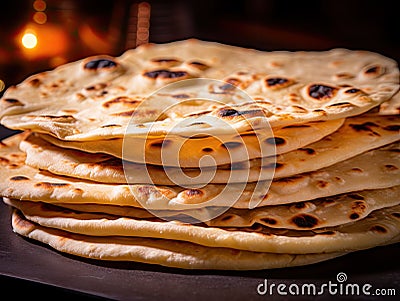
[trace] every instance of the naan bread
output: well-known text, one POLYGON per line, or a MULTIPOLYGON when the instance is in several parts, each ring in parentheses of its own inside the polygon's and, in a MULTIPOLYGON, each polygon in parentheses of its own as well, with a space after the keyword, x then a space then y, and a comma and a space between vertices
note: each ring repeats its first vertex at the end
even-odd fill
POLYGON ((236 270, 259 270, 308 265, 344 255, 346 253, 331 253, 299 255, 264 253, 244 251, 226 248, 210 248, 187 242, 147 238, 121 237, 95 237, 69 233, 64 231, 42 227, 27 220, 15 210, 12 216, 12 225, 14 232, 33 240, 41 242, 48 245, 52 248, 64 253, 92 259, 115 261, 132 261, 159 265, 176 268, 193 269, 236 270))
POLYGON ((378 111, 380 115, 389 115, 387 114, 399 115, 400 113, 400 93, 397 93, 397 94, 387 101, 384 102, 379 106, 378 111))
POLYGON ((158 138, 152 139, 138 138, 105 140, 82 142, 75 142, 63 141, 44 134, 45 139, 52 141, 56 140, 54 144, 65 144, 65 147, 70 148, 79 147, 86 148, 95 152, 104 152, 102 149, 103 145, 106 153, 108 148, 115 149, 119 157, 129 161, 166 166, 195 167, 199 167, 212 166, 247 160, 248 159, 284 153, 304 146, 319 140, 337 130, 343 123, 344 119, 340 119, 324 122, 314 122, 294 127, 290 127, 274 130, 273 132, 267 129, 264 131, 244 133, 241 135, 218 137, 192 137, 188 139, 181 137, 172 137, 169 139, 162 139, 158 138), (213 159, 206 161, 199 161, 205 156, 209 156, 213 159), (124 149, 124 157, 122 154, 124 149))
POLYGON ((187 40, 172 43, 143 45, 116 58, 101 55, 80 60, 28 78, 18 85, 7 90, 0 101, 1 123, 8 128, 47 133, 64 140, 77 141, 122 138, 126 133, 130 136, 163 136, 171 134, 188 137, 198 133, 214 135, 234 133, 264 128, 269 123, 273 128, 312 121, 337 119, 361 114, 391 98, 399 90, 399 72, 397 64, 394 60, 372 52, 341 49, 318 52, 264 52, 197 40, 187 40), (152 94, 168 84, 190 78, 198 79, 167 88, 158 93, 152 94), (201 78, 210 79, 205 87, 201 78))
POLYGON ((181 223, 173 221, 167 222, 155 219, 151 220, 138 220, 130 218, 113 216, 102 214, 80 213, 42 203, 10 201, 12 205, 19 209, 27 219, 42 226, 90 236, 104 236, 108 237, 117 236, 142 237, 185 241, 213 248, 217 247, 230 248, 255 252, 265 252, 287 254, 299 254, 345 252, 361 250, 384 244, 400 235, 400 205, 375 211, 366 218, 350 224, 310 231, 299 231, 283 229, 274 229, 262 226, 247 228, 221 228, 181 223))
POLYGON ((206 222, 207 225, 215 227, 250 227, 257 223, 266 226, 273 228, 280 228, 296 230, 317 229, 338 226, 358 220, 362 219, 372 212, 383 208, 395 206, 400 204, 400 185, 383 189, 357 191, 298 203, 274 206, 267 206, 256 208, 251 210, 241 209, 230 209, 219 216, 206 222))
POLYGON ((3 141, 0 151, 0 196, 11 198, 58 203, 86 203, 124 205, 160 210, 175 210, 200 208, 208 206, 232 206, 236 208, 250 208, 257 206, 284 204, 297 202, 349 192, 367 189, 380 189, 400 185, 400 142, 393 143, 387 146, 367 152, 347 160, 317 171, 301 174, 291 177, 275 180, 271 183, 267 181, 260 182, 256 184, 232 184, 228 186, 220 184, 210 184, 200 188, 186 188, 174 186, 138 185, 124 185, 99 183, 55 175, 45 171, 40 171, 24 164, 25 156, 17 147, 23 137, 17 135, 3 141))
MULTIPOLYGON (((394 142, 400 138, 400 115, 396 116, 360 116, 348 118, 343 126, 337 131, 314 143, 302 148, 280 155, 276 158, 255 159, 230 165, 217 166, 214 175, 214 168, 202 168, 200 177, 200 169, 184 169, 184 176, 180 174, 181 169, 170 167, 138 164, 126 162, 123 165, 121 160, 103 153, 89 153, 77 150, 66 148, 78 144, 84 147, 95 147, 95 143, 67 142, 45 135, 38 136, 31 135, 20 143, 20 149, 26 153, 26 164, 37 169, 47 170, 56 174, 100 182, 109 183, 126 183, 128 178, 130 183, 141 184, 175 185, 168 176, 181 185, 186 185, 206 183, 251 182, 270 179, 272 175, 276 178, 286 177, 322 168, 350 158, 366 151, 394 142), (262 165, 276 165, 277 167, 274 174, 262 165)), ((116 145, 117 141, 109 142, 109 144, 116 145)))
POLYGON ((104 213, 121 217, 131 217, 137 219, 149 219, 157 217, 161 217, 167 220, 173 220, 176 215, 185 215, 193 218, 193 222, 203 220, 205 225, 216 227, 250 227, 256 224, 260 224, 272 228, 280 228, 296 230, 308 230, 341 225, 365 218, 369 214, 373 211, 387 207, 394 206, 400 204, 400 185, 388 188, 373 190, 367 190, 347 193, 324 198, 291 204, 259 207, 250 210, 246 209, 238 209, 232 208, 210 220, 209 216, 215 216, 214 212, 215 208, 204 208, 192 210, 171 211, 152 211, 152 213, 146 210, 133 207, 125 206, 102 205, 96 204, 77 204, 57 203, 56 205, 61 207, 70 209, 78 212, 97 213, 104 213))

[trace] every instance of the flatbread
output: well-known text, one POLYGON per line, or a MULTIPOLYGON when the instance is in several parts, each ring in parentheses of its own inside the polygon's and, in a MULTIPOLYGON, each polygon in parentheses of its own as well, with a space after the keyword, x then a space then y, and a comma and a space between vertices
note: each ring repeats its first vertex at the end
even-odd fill
POLYGON ((121 138, 126 134, 133 137, 147 135, 153 136, 180 135, 187 137, 200 133, 214 135, 235 133, 264 128, 269 124, 274 128, 311 121, 337 119, 361 114, 391 98, 399 90, 399 72, 397 64, 394 60, 372 52, 341 49, 316 52, 264 52, 197 40, 187 40, 157 45, 144 45, 126 52, 117 58, 101 55, 69 63, 47 72, 38 74, 28 78, 18 85, 8 89, 0 101, 1 124, 12 129, 27 130, 50 134, 63 140, 80 141, 121 138), (179 80, 179 87, 174 86, 169 90, 156 90, 179 80), (186 85, 181 79, 195 78, 186 85), (206 86, 201 78, 209 79, 206 86))
POLYGON ((250 210, 246 209, 238 209, 232 208, 210 220, 207 216, 214 216, 213 212, 214 208, 204 208, 192 210, 171 211, 153 211, 152 213, 143 209, 127 206, 121 206, 90 204, 79 204, 57 203, 57 206, 70 209, 78 212, 97 213, 103 213, 123 217, 131 217, 137 219, 151 219, 157 217, 161 217, 167 220, 173 220, 176 215, 185 215, 193 218, 193 222, 200 221, 209 226, 218 227, 250 227, 256 224, 260 224, 272 228, 281 228, 295 230, 310 230, 336 226, 356 221, 364 218, 373 211, 400 204, 400 185, 388 188, 373 190, 367 190, 347 193, 324 198, 291 204, 259 207, 250 210))
POLYGON ((357 191, 309 201, 283 205, 261 207, 250 210, 233 208, 215 218, 205 222, 207 225, 215 227, 250 227, 255 224, 259 224, 273 228, 282 228, 295 230, 318 229, 337 226, 365 218, 369 214, 374 211, 387 207, 391 207, 400 204, 400 185, 383 189, 357 191))
POLYGON ((255 252, 265 252, 285 254, 299 254, 345 252, 361 250, 384 244, 392 240, 400 234, 400 206, 386 208, 375 211, 365 218, 356 222, 340 226, 311 231, 299 231, 283 229, 273 229, 259 225, 251 228, 221 228, 181 223, 173 221, 167 222, 155 219, 151 220, 136 220, 131 218, 111 216, 102 214, 80 213, 66 210, 62 208, 50 206, 43 203, 10 201, 12 205, 19 209, 27 219, 42 226, 90 236, 104 236, 108 237, 117 236, 142 237, 186 241, 213 248, 217 247, 230 248, 255 252))
POLYGON ((400 113, 400 93, 396 93, 392 98, 384 102, 380 105, 378 109, 378 113, 381 115, 389 115, 387 114, 399 115, 400 113))
POLYGON ((19 144, 25 134, 21 135, 16 135, 3 141, 0 151, 0 195, 4 197, 37 201, 71 203, 86 203, 126 205, 158 210, 175 210, 200 208, 208 206, 231 206, 238 208, 292 203, 354 191, 369 189, 380 189, 400 185, 400 163, 399 158, 400 141, 384 147, 370 151, 323 169, 286 178, 275 180, 271 183, 266 181, 244 185, 239 183, 228 185, 209 184, 202 188, 190 188, 149 185, 144 184, 132 185, 107 184, 81 180, 69 177, 57 176, 46 171, 40 171, 24 164, 25 156, 18 148, 19 144), (270 186, 268 191, 256 188, 270 186))
POLYGON ((186 242, 146 238, 122 237, 95 237, 69 233, 64 231, 42 227, 27 220, 15 210, 12 216, 12 223, 13 231, 30 239, 41 242, 56 250, 64 253, 92 259, 114 261, 132 261, 160 265, 170 267, 188 269, 238 270, 256 270, 300 266, 319 262, 344 255, 345 253, 310 254, 303 255, 265 253, 243 251, 226 248, 210 248, 186 242))
POLYGON ((257 133, 251 132, 245 134, 239 135, 220 137, 195 137, 189 138, 175 137, 167 140, 158 138, 153 139, 137 138, 132 138, 128 141, 121 139, 81 142, 66 142, 47 135, 43 137, 51 142, 56 140, 54 144, 65 144, 65 147, 71 148, 81 147, 96 152, 103 152, 102 147, 104 146, 106 153, 108 148, 112 148, 118 153, 117 157, 130 161, 155 165, 189 167, 199 167, 212 166, 247 160, 248 159, 284 153, 304 146, 319 140, 337 130, 343 124, 344 120, 341 119, 324 122, 314 122, 295 127, 289 127, 272 131, 265 130, 257 133), (211 157, 213 160, 200 161, 205 155, 211 157), (122 154, 125 149, 124 157, 122 154), (173 161, 174 157, 178 159, 173 161))
POLYGON ((167 166, 172 166, 184 168, 189 167, 206 167, 244 161, 250 159, 271 156, 288 152, 305 146, 319 140, 335 131, 343 125, 344 119, 339 119, 322 122, 310 122, 306 124, 289 126, 272 130, 268 128, 256 131, 245 132, 231 136, 206 136, 202 139, 195 136, 190 138, 173 136, 169 136, 155 139, 141 139, 128 137, 123 139, 122 156, 124 160, 133 162, 167 166), (204 161, 204 156, 212 158, 204 161))
MULTIPOLYGON (((255 159, 231 165, 218 166, 216 170, 207 168, 199 169, 187 169, 183 170, 185 176, 180 175, 181 169, 170 167, 161 167, 149 164, 145 165, 126 162, 122 165, 122 161, 112 156, 101 153, 89 153, 73 149, 76 147, 89 148, 89 151, 94 151, 95 143, 65 142, 47 135, 31 135, 20 143, 20 147, 26 154, 26 164, 34 168, 46 170, 56 174, 100 182, 109 183, 126 183, 128 178, 130 183, 141 184, 174 185, 174 182, 184 185, 207 183, 218 184, 240 182, 254 182, 260 180, 267 180, 272 177, 280 178, 320 169, 355 156, 369 150, 394 142, 400 138, 400 115, 395 116, 360 116, 348 118, 343 126, 337 131, 314 143, 302 148, 280 155, 276 158, 264 158, 263 161, 255 159), (262 168, 263 164, 267 166, 273 164, 278 167, 274 172, 265 172, 266 168, 262 168)), ((100 140, 97 144, 99 151, 102 147, 100 140)), ((109 145, 116 146, 118 142, 114 141, 109 145)))

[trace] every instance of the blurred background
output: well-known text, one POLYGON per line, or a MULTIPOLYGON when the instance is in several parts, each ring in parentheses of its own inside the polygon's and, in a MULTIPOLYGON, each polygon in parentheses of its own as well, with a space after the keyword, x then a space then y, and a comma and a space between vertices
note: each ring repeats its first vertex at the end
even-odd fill
POLYGON ((398 14, 391 1, 381 0, 364 1, 360 0, 314 0, 292 1, 266 0, 204 0, 200 1, 178 0, 150 0, 146 1, 124 0, 10 0, 1 2, 0 17, 0 95, 6 88, 19 82, 31 74, 50 69, 67 62, 76 60, 94 54, 108 54, 117 56, 127 49, 148 42, 162 43, 191 37, 264 50, 324 50, 336 47, 376 51, 400 61, 400 48, 398 14))

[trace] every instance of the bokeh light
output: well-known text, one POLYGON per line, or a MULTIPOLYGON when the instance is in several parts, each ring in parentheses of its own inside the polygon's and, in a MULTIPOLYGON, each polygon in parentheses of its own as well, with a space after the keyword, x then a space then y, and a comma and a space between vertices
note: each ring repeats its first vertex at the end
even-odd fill
POLYGON ((52 68, 54 68, 60 65, 67 63, 67 59, 64 57, 60 56, 56 56, 51 58, 50 59, 49 63, 52 68))
POLYGON ((151 7, 149 3, 145 2, 142 2, 138 4, 137 23, 136 44, 137 45, 139 45, 147 43, 149 39, 149 27, 150 23, 149 21, 150 17, 151 7))
POLYGON ((36 23, 41 24, 41 25, 46 23, 47 21, 47 17, 46 13, 42 12, 37 12, 33 15, 33 19, 36 23))
POLYGON ((44 26, 36 23, 28 23, 15 38, 21 50, 21 54, 26 58, 30 60, 49 58, 57 56, 64 56, 69 49, 70 43, 68 34, 62 26, 48 22, 44 26))
POLYGON ((34 33, 26 32, 22 37, 21 42, 23 46, 24 47, 28 49, 32 49, 36 47, 38 42, 36 35, 34 33))
POLYGON ((45 1, 41 0, 35 0, 33 3, 33 7, 36 11, 41 12, 43 12, 46 8, 47 6, 45 1))

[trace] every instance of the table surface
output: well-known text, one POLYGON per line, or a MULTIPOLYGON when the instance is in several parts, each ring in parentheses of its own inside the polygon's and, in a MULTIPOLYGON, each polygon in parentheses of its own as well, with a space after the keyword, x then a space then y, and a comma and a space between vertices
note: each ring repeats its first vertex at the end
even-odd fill
MULTIPOLYGON (((277 294, 261 296, 257 294, 257 286, 266 280, 270 283, 291 285, 314 284, 318 286, 330 281, 336 283, 337 274, 341 272, 347 275, 347 284, 357 284, 361 287, 365 282, 372 285, 371 291, 376 288, 393 289, 400 295, 400 244, 393 245, 355 252, 329 261, 302 267, 257 271, 200 271, 184 270, 131 262, 109 262, 86 259, 58 252, 47 246, 19 236, 12 231, 10 218, 11 210, 0 201, 0 285, 3 293, 8 290, 14 294, 29 291, 32 298, 36 292, 38 297, 45 293, 84 299, 149 300, 157 299, 162 300, 251 300, 282 299, 309 300, 310 296, 281 296, 277 294), (18 286, 21 290, 15 291, 14 286, 18 286)), ((325 291, 321 299, 326 300, 338 300, 338 295, 334 296, 325 291)), ((382 300, 377 296, 358 297, 357 300, 382 300)), ((13 132, 0 129, 1 137, 7 136, 13 132)), ((352 299, 348 295, 345 299, 352 299)))

